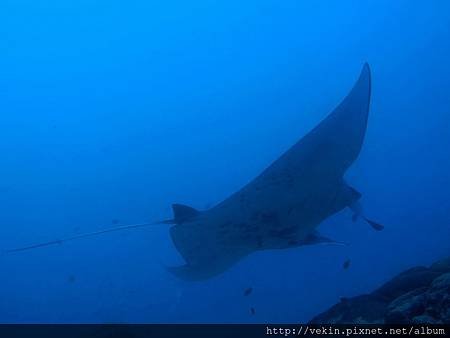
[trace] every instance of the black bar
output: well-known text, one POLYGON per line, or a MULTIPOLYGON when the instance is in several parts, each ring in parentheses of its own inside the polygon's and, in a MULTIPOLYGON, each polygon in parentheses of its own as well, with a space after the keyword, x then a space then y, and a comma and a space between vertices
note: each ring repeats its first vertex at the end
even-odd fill
POLYGON ((208 324, 204 325, 196 324, 148 324, 143 325, 127 324, 23 324, 1 324, 0 329, 0 338, 80 338, 148 338, 170 338, 175 337, 180 338, 184 337, 207 338, 236 338, 241 337, 245 338, 262 337, 375 337, 400 337, 404 336, 415 337, 445 337, 450 336, 450 325, 433 325, 429 324, 411 325, 407 324, 397 325, 334 325, 326 324, 320 325, 298 324, 216 324, 208 324))

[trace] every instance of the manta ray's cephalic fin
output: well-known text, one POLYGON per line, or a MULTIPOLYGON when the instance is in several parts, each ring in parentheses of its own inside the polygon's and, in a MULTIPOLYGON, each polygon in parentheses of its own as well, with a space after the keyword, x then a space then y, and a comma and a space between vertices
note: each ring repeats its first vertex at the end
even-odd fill
POLYGON ((347 243, 336 241, 322 235, 318 232, 317 231, 313 231, 310 235, 308 235, 304 242, 304 245, 326 244, 345 245, 347 245, 347 243))
POLYGON ((380 231, 384 229, 384 226, 383 225, 373 221, 363 216, 364 220, 374 229, 378 231, 380 231))
MULTIPOLYGON (((362 206, 358 199, 352 202, 349 206, 352 211, 353 211, 353 215, 352 218, 353 222, 356 222, 360 217, 370 225, 374 230, 379 231, 383 230, 384 226, 381 224, 371 220, 367 218, 364 214, 362 206)), ((352 188, 355 192, 356 190, 352 188)))

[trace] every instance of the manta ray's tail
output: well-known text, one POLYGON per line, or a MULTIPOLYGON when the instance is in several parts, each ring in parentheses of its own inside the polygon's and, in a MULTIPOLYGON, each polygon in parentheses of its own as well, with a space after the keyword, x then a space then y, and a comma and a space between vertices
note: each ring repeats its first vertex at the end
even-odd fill
POLYGON ((102 230, 80 234, 60 239, 35 244, 17 248, 5 250, 2 251, 1 254, 6 254, 34 249, 44 247, 60 244, 66 242, 100 235, 112 232, 123 231, 156 225, 167 224, 176 224, 181 223, 187 219, 187 218, 196 216, 200 212, 190 207, 183 205, 179 204, 175 204, 171 207, 173 207, 174 213, 174 219, 165 220, 161 221, 145 223, 122 225, 102 230))
POLYGON ((166 220, 162 221, 148 223, 141 223, 135 224, 121 225, 114 227, 102 230, 86 233, 76 235, 46 242, 39 243, 22 247, 15 248, 2 251, 2 254, 9 254, 11 253, 25 251, 33 249, 55 245, 70 241, 96 236, 112 232, 122 231, 162 224, 173 224, 173 220, 166 220))

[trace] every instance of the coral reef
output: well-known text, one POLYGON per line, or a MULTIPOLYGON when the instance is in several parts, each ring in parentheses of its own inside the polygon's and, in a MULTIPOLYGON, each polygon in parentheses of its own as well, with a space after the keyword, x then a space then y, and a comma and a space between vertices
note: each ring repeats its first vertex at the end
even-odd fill
POLYGON ((312 319, 310 323, 349 324, 347 323, 394 324, 414 323, 445 324, 450 323, 450 257, 439 261, 428 267, 417 267, 404 271, 370 294, 363 295, 351 298, 343 298, 339 303, 312 319))

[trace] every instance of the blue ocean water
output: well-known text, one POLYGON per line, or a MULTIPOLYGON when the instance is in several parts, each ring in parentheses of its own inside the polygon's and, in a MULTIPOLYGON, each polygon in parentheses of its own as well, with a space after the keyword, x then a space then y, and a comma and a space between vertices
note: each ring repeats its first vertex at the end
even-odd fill
POLYGON ((186 282, 173 277, 164 267, 183 263, 171 241, 167 226, 136 229, 0 257, 0 323, 68 323, 93 322, 160 323, 303 322, 345 297, 368 292, 406 268, 429 263, 450 254, 450 62, 450 3, 443 1, 231 1, 64 1, 2 0, 0 4, 0 249, 7 249, 111 227, 116 223, 130 224, 171 218, 171 203, 178 202, 204 209, 216 204, 244 185, 325 117, 348 92, 366 61, 372 66, 372 102, 366 139, 360 156, 345 176, 362 194, 366 213, 387 227, 378 233, 362 222, 353 223, 348 209, 326 220, 319 228, 326 235, 351 244, 347 247, 321 246, 254 253, 218 277, 200 282, 186 282), (341 264, 350 257, 352 265, 346 271, 341 264), (247 287, 254 288, 250 296, 242 296, 247 287))

